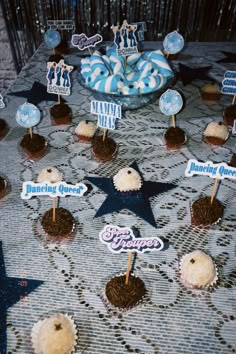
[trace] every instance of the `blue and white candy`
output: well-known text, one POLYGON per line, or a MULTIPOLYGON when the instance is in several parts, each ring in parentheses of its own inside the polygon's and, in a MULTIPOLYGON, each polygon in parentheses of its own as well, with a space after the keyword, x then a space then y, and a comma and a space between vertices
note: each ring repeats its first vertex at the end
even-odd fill
POLYGON ((92 55, 89 60, 91 60, 90 61, 91 70, 93 71, 97 69, 101 70, 100 71, 100 74, 104 76, 108 76, 109 75, 109 71, 102 57, 98 55, 92 55))
POLYGON ((171 77, 173 76, 173 72, 168 63, 168 62, 165 57, 161 50, 155 50, 157 51, 145 52, 143 55, 144 58, 149 60, 156 64, 157 65, 159 69, 159 73, 167 77, 171 77))
POLYGON ((124 73, 125 71, 125 58, 121 56, 113 55, 111 55, 110 58, 110 64, 114 74, 120 73, 124 73))
POLYGON ((120 91, 123 95, 134 95, 139 93, 139 88, 136 84, 136 82, 132 82, 125 79, 118 83, 118 87, 120 91))
POLYGON ((169 89, 167 91, 162 94, 159 100, 159 106, 162 113, 169 116, 177 114, 181 109, 183 105, 183 102, 182 97, 178 91, 169 89))
POLYGON ((179 52, 183 49, 184 45, 184 38, 176 31, 174 31, 166 35, 163 42, 163 46, 166 53, 175 54, 179 52))
POLYGON ((81 74, 84 78, 85 79, 89 76, 91 75, 92 71, 91 72, 90 62, 88 58, 85 58, 81 60, 81 74))
POLYGON ((105 78, 95 83, 94 89, 100 92, 111 93, 118 93, 119 91, 119 85, 118 85, 122 78, 122 80, 124 80, 124 76, 121 74, 116 74, 105 78))
POLYGON ((165 78, 161 75, 159 74, 155 76, 145 77, 140 80, 139 80, 137 84, 140 89, 140 93, 147 93, 152 92, 156 90, 161 87, 164 83, 165 78))

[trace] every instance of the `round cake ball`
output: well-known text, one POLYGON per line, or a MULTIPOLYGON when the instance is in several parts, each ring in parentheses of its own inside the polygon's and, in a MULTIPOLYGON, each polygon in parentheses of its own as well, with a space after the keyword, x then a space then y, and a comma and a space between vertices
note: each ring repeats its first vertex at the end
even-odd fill
POLYGON ((142 186, 142 180, 140 175, 135 169, 128 167, 130 168, 124 168, 119 171, 113 178, 113 182, 116 190, 120 192, 123 192, 136 191, 140 190, 142 186))
POLYGON ((236 119, 236 104, 233 104, 233 105, 226 107, 224 111, 224 120, 225 124, 226 124, 233 127, 234 126, 234 122, 236 119))
POLYGON ((63 176, 59 171, 59 170, 54 167, 48 167, 44 169, 39 173, 37 180, 40 183, 46 182, 53 183, 57 183, 62 181, 63 176))
POLYGON ((214 83, 208 83, 204 85, 201 89, 200 93, 203 100, 208 102, 209 101, 214 102, 218 100, 219 100, 221 93, 220 94, 220 89, 218 84, 213 82, 214 83))
POLYGON ((222 122, 212 122, 208 124, 204 132, 205 141, 208 143, 215 145, 223 145, 226 141, 228 139, 229 133, 228 127, 222 122))
POLYGON ((197 288, 201 288, 208 287, 216 282, 217 278, 217 270, 212 258, 202 251, 198 250, 193 251, 182 257, 180 264, 180 268, 181 278, 184 284, 188 287, 197 288))
POLYGON ((32 340, 35 353, 40 354, 68 354, 73 352, 75 348, 77 337, 76 332, 76 328, 74 322, 70 316, 61 314, 57 314, 59 315, 52 316, 46 319, 35 324, 32 330, 32 340))
POLYGON ((97 127, 96 126, 93 122, 83 121, 81 121, 78 125, 75 130, 76 135, 78 136, 80 140, 85 141, 91 141, 95 133, 97 127))

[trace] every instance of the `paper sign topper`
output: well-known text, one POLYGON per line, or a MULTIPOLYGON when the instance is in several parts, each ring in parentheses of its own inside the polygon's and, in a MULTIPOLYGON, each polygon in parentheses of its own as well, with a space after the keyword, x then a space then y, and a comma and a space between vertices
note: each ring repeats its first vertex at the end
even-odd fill
POLYGON ((21 198, 24 199, 29 199, 34 196, 40 196, 44 195, 49 196, 53 198, 58 197, 64 197, 68 195, 76 197, 80 197, 84 195, 84 194, 87 190, 87 186, 83 183, 79 183, 74 185, 68 184, 65 182, 53 183, 35 183, 31 181, 27 181, 29 182, 23 182, 22 189, 21 198))
POLYGON ((123 252, 134 252, 143 253, 153 251, 159 251, 163 249, 164 245, 162 240, 157 237, 139 238, 135 238, 131 228, 125 227, 121 228, 114 225, 106 225, 103 229, 99 234, 100 241, 104 244, 106 244, 109 250, 113 253, 117 254, 123 252))
POLYGON ((127 56, 133 54, 138 53, 137 42, 135 34, 136 29, 137 31, 137 26, 135 25, 129 25, 126 20, 124 20, 122 25, 120 26, 113 26, 111 27, 113 31, 114 35, 114 42, 117 48, 116 50, 117 54, 118 55, 123 56, 127 56))
POLYGON ((103 41, 103 37, 99 34, 95 34, 95 35, 91 37, 87 37, 84 33, 80 34, 73 34, 72 37, 71 41, 72 45, 76 47, 80 50, 83 50, 92 47, 94 47, 99 43, 103 41))
POLYGON ((200 162, 194 159, 190 159, 188 162, 187 167, 185 171, 185 176, 187 177, 191 177, 194 175, 201 175, 208 176, 215 179, 222 179, 227 178, 232 179, 236 179, 236 168, 229 166, 225 163, 223 163, 215 164, 210 161, 204 162, 206 163, 200 162))
POLYGON ((171 115, 175 115, 176 114, 182 109, 183 103, 182 97, 178 91, 169 89, 167 91, 162 94, 159 100, 159 106, 162 113, 169 116, 171 115))
POLYGON ((75 27, 74 21, 72 20, 48 20, 47 22, 47 26, 51 29, 69 30, 73 30, 75 27))
POLYGON ((47 65, 47 83, 48 81, 47 88, 47 92, 50 93, 61 95, 70 95, 71 82, 70 78, 70 74, 73 70, 73 66, 66 65, 64 62, 64 59, 60 59, 59 63, 53 62, 48 62, 47 65))
POLYGON ((135 22, 130 24, 133 25, 137 26, 136 34, 137 34, 138 41, 144 41, 144 32, 148 31, 147 30, 146 22, 135 22))
POLYGON ((184 38, 176 31, 174 31, 166 35, 165 39, 164 37, 163 45, 165 52, 171 54, 175 54, 179 52, 183 49, 184 45, 184 38))
POLYGON ((18 109, 16 113, 16 120, 19 125, 25 128, 30 128, 38 124, 40 120, 40 112, 38 108, 32 104, 30 103, 23 103, 18 109))
POLYGON ((223 78, 222 85, 223 85, 221 91, 224 94, 236 95, 236 71, 226 71, 224 75, 224 80, 223 78))
POLYGON ((91 113, 94 114, 98 115, 98 126, 105 129, 109 129, 114 130, 115 128, 115 124, 116 118, 120 119, 122 118, 121 107, 122 106, 109 102, 91 100, 91 113))
POLYGON ((5 103, 4 103, 2 95, 0 93, 0 109, 5 107, 5 103))

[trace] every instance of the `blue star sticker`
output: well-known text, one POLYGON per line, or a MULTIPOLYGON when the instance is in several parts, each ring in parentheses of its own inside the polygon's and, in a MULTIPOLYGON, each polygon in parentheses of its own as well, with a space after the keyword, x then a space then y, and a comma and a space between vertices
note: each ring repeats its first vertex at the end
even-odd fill
POLYGON ((149 198, 168 191, 172 189, 177 187, 175 184, 146 181, 143 180, 141 173, 136 162, 129 166, 134 169, 141 175, 142 181, 142 186, 141 190, 135 193, 131 194, 123 194, 117 191, 114 187, 113 182, 113 178, 97 177, 86 177, 86 179, 103 191, 108 195, 104 202, 96 213, 95 217, 98 217, 125 209, 129 210, 153 226, 157 228, 157 226, 150 204, 149 198))
POLYGON ((2 248, 2 243, 0 240, 0 302, 1 306, 0 325, 0 354, 7 354, 7 336, 6 332, 7 320, 7 310, 16 303, 32 292, 44 282, 42 281, 28 279, 16 278, 10 278, 6 276, 4 260, 2 248))

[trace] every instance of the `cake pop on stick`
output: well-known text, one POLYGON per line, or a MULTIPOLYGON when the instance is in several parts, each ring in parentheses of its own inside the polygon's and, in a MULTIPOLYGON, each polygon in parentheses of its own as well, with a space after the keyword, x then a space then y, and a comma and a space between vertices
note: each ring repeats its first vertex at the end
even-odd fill
POLYGON ((128 255, 127 271, 126 272, 125 285, 127 285, 129 281, 129 277, 132 263, 132 253, 131 251, 128 255))
POLYGON ((29 134, 24 136, 21 141, 20 145, 28 156, 28 157, 33 159, 37 159, 41 158, 45 154, 47 146, 47 142, 44 137, 43 137, 38 134, 33 134, 32 127, 36 125, 40 122, 40 112, 38 108, 32 104, 26 102, 19 107, 16 113, 16 120, 19 125, 25 128, 29 129, 29 134))
POLYGON ((166 144, 169 149, 175 149, 181 146, 185 143, 187 139, 185 133, 181 128, 177 127, 176 126, 176 117, 175 115, 182 109, 183 103, 182 97, 178 91, 169 89, 161 95, 159 102, 159 106, 162 113, 166 115, 171 116, 172 120, 172 127, 171 127, 166 131, 164 136, 165 138, 166 144))
POLYGON ((182 50, 184 46, 184 38, 176 31, 174 31, 166 35, 163 42, 164 51, 166 55, 167 60, 169 56, 171 53, 172 55, 176 54, 182 50))

